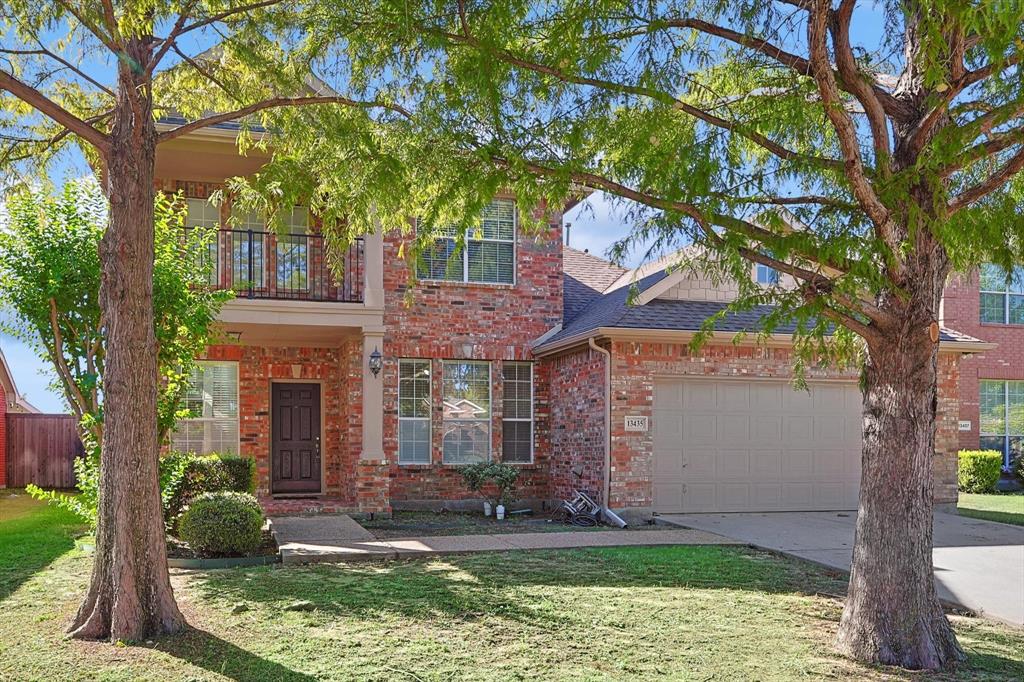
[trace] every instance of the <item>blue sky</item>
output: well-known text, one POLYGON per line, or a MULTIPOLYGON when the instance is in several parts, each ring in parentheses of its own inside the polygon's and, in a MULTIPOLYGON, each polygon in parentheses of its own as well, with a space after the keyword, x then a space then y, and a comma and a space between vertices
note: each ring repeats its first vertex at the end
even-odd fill
MULTIPOLYGON (((629 225, 621 213, 601 193, 590 197, 587 202, 576 207, 566 215, 565 222, 571 223, 571 245, 579 250, 588 249, 591 253, 602 255, 614 241, 628 232, 629 225)), ((62 398, 48 388, 54 376, 47 369, 47 364, 38 358, 33 350, 21 342, 0 333, 0 346, 13 374, 19 390, 31 403, 44 412, 65 412, 62 398)), ((67 175, 85 175, 85 169, 78 173, 73 162, 67 175)))

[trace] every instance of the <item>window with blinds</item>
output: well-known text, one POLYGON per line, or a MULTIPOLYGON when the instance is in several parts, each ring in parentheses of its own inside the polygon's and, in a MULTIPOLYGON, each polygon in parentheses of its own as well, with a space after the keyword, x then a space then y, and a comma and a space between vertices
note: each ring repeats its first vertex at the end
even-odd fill
POLYGON ((449 229, 443 231, 421 257, 418 267, 418 277, 427 279, 473 283, 513 284, 515 280, 515 241, 517 226, 517 213, 515 201, 498 198, 483 209, 480 226, 466 232, 464 243, 460 243, 457 230, 449 229))
POLYGON ((524 362, 520 363, 505 362, 502 366, 503 394, 502 408, 503 412, 502 460, 507 463, 531 463, 533 459, 533 387, 532 364, 524 362))
POLYGON ((185 399, 185 406, 190 416, 179 421, 171 439, 173 450, 203 454, 217 453, 237 454, 239 449, 238 386, 238 364, 231 362, 213 362, 204 361, 196 363, 190 378, 190 386, 185 399))

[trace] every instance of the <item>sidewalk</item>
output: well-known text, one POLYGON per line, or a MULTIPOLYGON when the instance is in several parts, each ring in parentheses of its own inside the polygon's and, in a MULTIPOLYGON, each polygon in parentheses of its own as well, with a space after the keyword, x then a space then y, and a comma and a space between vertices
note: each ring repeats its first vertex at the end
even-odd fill
POLYGON ((735 540, 698 530, 681 529, 632 531, 628 530, 580 531, 420 537, 403 539, 378 540, 346 515, 327 517, 280 517, 272 519, 272 527, 284 564, 296 564, 397 559, 472 553, 543 549, 563 549, 591 547, 742 544, 735 540))

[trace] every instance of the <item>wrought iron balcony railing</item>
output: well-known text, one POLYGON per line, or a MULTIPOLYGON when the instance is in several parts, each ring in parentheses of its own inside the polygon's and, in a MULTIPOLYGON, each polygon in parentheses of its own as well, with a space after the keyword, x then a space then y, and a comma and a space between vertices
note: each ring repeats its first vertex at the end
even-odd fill
POLYGON ((328 264, 328 248, 322 236, 317 234, 294 234, 280 235, 272 232, 221 229, 208 245, 208 253, 203 255, 214 262, 210 272, 210 284, 217 288, 234 290, 239 298, 322 301, 358 303, 364 301, 365 251, 363 239, 357 239, 339 254, 344 276, 337 278, 328 264))

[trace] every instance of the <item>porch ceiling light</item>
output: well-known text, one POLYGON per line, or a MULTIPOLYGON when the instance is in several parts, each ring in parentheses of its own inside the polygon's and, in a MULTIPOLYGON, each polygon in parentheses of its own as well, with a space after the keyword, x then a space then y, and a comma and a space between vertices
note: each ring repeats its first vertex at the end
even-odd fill
POLYGON ((374 377, 378 376, 382 368, 382 356, 378 348, 376 347, 369 357, 369 367, 374 377))

